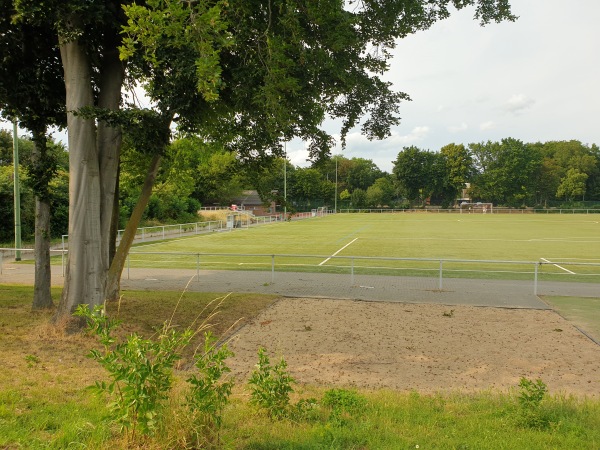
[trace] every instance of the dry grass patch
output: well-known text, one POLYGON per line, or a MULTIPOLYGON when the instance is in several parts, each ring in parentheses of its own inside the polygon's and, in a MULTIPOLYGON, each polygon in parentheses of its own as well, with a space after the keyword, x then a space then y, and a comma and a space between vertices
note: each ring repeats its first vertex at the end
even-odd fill
POLYGON ((231 211, 227 209, 221 210, 203 210, 198 213, 200 217, 207 221, 221 221, 225 222, 227 220, 227 216, 231 214, 231 211))
MULTIPOLYGON (((103 378, 102 368, 86 357, 90 349, 98 345, 97 340, 82 333, 68 334, 50 323, 54 311, 31 311, 32 288, 19 286, 0 286, 0 344, 3 360, 0 372, 0 385, 3 390, 15 389, 24 392, 33 392, 37 395, 46 395, 57 389, 56 395, 68 395, 103 378)), ((206 323, 215 336, 224 338, 234 330, 251 320, 262 310, 276 301, 277 297, 254 294, 245 295, 233 294, 224 297, 220 294, 128 291, 123 293, 121 301, 107 304, 107 313, 122 320, 122 324, 118 329, 118 335, 124 337, 134 332, 148 338, 166 321, 172 319, 172 325, 182 329, 191 325, 195 319, 199 323, 206 323)), ((203 343, 203 337, 198 335, 197 340, 187 351, 186 359, 190 357, 196 345, 203 343)), ((53 298, 56 304, 60 296, 60 289, 53 289, 53 298)))

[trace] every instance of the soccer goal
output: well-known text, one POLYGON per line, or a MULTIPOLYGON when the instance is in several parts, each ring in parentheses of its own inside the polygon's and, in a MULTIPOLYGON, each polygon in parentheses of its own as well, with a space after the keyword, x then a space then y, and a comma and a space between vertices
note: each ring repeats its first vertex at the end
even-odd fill
POLYGON ((311 216, 314 217, 322 217, 327 215, 328 213, 327 207, 319 207, 315 209, 312 209, 311 212, 311 216))
POLYGON ((226 228, 230 230, 234 228, 248 228, 251 222, 251 217, 250 213, 243 211, 236 210, 231 213, 227 215, 226 228))
POLYGON ((460 203, 460 213, 475 213, 480 214, 493 213, 493 204, 491 203, 478 202, 474 203, 466 202, 460 203))

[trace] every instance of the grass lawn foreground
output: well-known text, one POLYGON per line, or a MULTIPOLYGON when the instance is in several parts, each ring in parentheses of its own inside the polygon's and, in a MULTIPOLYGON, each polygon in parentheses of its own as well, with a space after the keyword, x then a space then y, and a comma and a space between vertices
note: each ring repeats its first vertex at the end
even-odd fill
MULTIPOLYGON (((348 398, 362 399, 362 408, 337 411, 322 405, 300 419, 272 420, 248 402, 247 380, 237 380, 229 405, 225 408, 224 419, 217 447, 235 449, 394 449, 428 448, 479 449, 596 449, 600 447, 600 400, 559 396, 545 396, 533 418, 524 414, 517 385, 511 393, 483 392, 472 394, 451 393, 425 395, 418 392, 396 392, 384 390, 346 390, 348 398)), ((126 440, 115 425, 108 422, 107 399, 96 396, 85 387, 106 379, 106 375, 98 364, 86 357, 90 349, 99 347, 96 340, 83 334, 63 334, 47 324, 52 312, 31 312, 32 287, 0 286, 0 347, 3 351, 0 369, 0 448, 88 448, 97 449, 120 448, 181 448, 182 436, 188 434, 181 394, 185 378, 189 376, 189 360, 192 354, 187 353, 175 373, 175 386, 157 434, 146 439, 126 440)), ((128 291, 120 304, 108 305, 108 314, 118 316, 124 321, 119 330, 121 337, 134 332, 149 336, 164 321, 173 317, 173 323, 185 327, 204 309, 203 319, 214 306, 204 307, 220 295, 199 293, 145 292, 128 291)), ((216 336, 223 336, 271 305, 277 298, 258 295, 230 295, 221 302, 218 314, 210 319, 216 336)), ((297 385, 291 399, 293 403, 309 398, 322 399, 328 391, 328 386, 297 385)), ((58 300, 59 290, 52 292, 58 300)))

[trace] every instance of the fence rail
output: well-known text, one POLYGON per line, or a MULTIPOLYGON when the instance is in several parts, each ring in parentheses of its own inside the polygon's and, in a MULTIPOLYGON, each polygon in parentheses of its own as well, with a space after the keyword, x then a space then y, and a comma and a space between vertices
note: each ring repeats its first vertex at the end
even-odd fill
MULTIPOLYGON (((600 263, 577 261, 519 261, 412 258, 316 255, 296 254, 194 253, 188 252, 152 252, 130 251, 123 274, 123 280, 148 280, 148 273, 153 279, 195 275, 199 282, 212 289, 245 291, 268 290, 270 285, 278 286, 275 292, 286 295, 312 295, 335 296, 341 294, 360 298, 365 295, 361 290, 372 290, 382 297, 417 296, 427 292, 455 292, 461 295, 486 295, 511 297, 516 296, 534 296, 547 294, 600 297, 600 263)), ((61 264, 64 277, 67 250, 53 250, 55 265, 61 264)), ((0 275, 6 265, 15 261, 6 255, 16 249, 0 249, 0 275)), ((33 259, 32 249, 21 249, 26 259, 33 259)))
POLYGON ((341 209, 337 212, 346 214, 363 213, 381 214, 392 213, 422 213, 445 214, 537 214, 600 214, 600 208, 583 208, 577 209, 555 208, 544 209, 524 208, 519 209, 515 208, 494 207, 490 210, 485 212, 481 209, 467 210, 463 210, 460 208, 452 208, 444 209, 436 207, 414 208, 399 209, 375 208, 371 209, 367 208, 357 209, 341 209))
MULTIPOLYGON (((224 221, 219 220, 217 221, 208 221, 179 224, 142 227, 137 228, 134 238, 134 243, 168 239, 199 234, 208 233, 215 231, 232 230, 224 221)), ((297 213, 289 216, 289 218, 285 218, 283 214, 279 214, 264 216, 256 216, 252 215, 249 219, 249 226, 253 226, 270 224, 287 220, 299 220, 322 216, 333 213, 332 211, 297 213)), ((64 234, 61 238, 62 250, 68 249, 68 235, 64 234)), ((119 243, 125 230, 117 230, 117 246, 119 243)), ((247 212, 242 210, 237 212, 242 214, 247 212)))

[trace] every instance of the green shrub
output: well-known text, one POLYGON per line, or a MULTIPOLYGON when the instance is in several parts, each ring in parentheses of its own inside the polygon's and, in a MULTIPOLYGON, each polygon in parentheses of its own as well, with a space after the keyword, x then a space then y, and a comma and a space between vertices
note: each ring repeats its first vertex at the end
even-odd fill
POLYGON ((330 423, 341 426, 345 424, 347 420, 360 414, 364 409, 367 403, 366 398, 359 394, 355 391, 343 389, 330 389, 324 393, 322 401, 323 406, 331 408, 331 412, 329 418, 330 423))
POLYGON ((520 408, 519 411, 519 417, 520 423, 524 426, 537 429, 544 429, 548 427, 550 423, 549 419, 542 408, 541 404, 547 393, 547 385, 540 379, 533 381, 523 377, 519 383, 520 391, 518 399, 520 408))
POLYGON ((205 333, 204 353, 195 357, 195 365, 199 373, 192 376, 186 380, 192 385, 187 397, 187 404, 192 414, 193 431, 195 444, 198 448, 207 443, 219 443, 219 433, 222 423, 222 414, 232 390, 234 384, 233 380, 223 381, 223 376, 231 372, 230 368, 225 364, 225 360, 234 354, 224 345, 216 347, 216 340, 211 333, 205 333))
POLYGON ((280 419, 288 416, 290 407, 290 401, 289 396, 293 389, 291 385, 295 380, 287 373, 287 364, 283 358, 275 366, 271 366, 269 358, 265 349, 261 346, 258 351, 259 361, 250 378, 249 383, 251 391, 251 403, 265 409, 271 419, 280 419))
POLYGON ((145 339, 136 334, 132 334, 124 342, 118 342, 111 332, 119 325, 118 321, 108 318, 100 305, 90 312, 88 305, 79 305, 74 315, 85 318, 90 332, 96 335, 103 347, 103 351, 92 349, 89 356, 100 364, 109 374, 111 382, 97 381, 93 388, 96 392, 109 395, 113 400, 109 405, 111 419, 120 425, 122 430, 129 430, 131 440, 135 439, 137 433, 144 435, 154 434, 159 425, 164 402, 168 398, 172 385, 172 373, 175 362, 180 359, 181 350, 188 344, 192 336, 192 331, 177 332, 171 329, 165 324, 155 339, 145 339))

